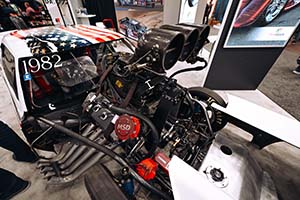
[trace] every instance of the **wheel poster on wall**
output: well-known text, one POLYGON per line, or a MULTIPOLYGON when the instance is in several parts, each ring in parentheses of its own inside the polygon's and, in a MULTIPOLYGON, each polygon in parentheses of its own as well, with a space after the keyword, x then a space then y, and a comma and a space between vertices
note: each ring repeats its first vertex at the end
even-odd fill
POLYGON ((287 44, 300 22, 300 0, 241 0, 232 24, 227 38, 224 47, 227 48, 268 47, 283 47, 287 44))

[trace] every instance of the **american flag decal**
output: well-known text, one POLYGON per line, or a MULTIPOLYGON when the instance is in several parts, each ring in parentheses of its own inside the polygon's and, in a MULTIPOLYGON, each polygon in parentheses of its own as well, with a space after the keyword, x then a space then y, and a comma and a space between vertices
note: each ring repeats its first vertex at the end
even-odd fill
POLYGON ((74 27, 45 27, 26 30, 18 31, 13 32, 12 35, 21 39, 25 40, 33 55, 37 55, 71 50, 77 48, 89 46, 92 44, 107 42, 118 40, 124 37, 124 36, 120 34, 106 29, 102 29, 94 26, 78 25, 74 27))

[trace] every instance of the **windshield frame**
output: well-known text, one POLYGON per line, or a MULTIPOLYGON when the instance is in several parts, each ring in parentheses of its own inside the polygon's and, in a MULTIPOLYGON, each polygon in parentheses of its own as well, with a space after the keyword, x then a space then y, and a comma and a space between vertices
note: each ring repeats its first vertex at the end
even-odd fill
MULTIPOLYGON (((42 105, 38 105, 36 104, 36 100, 33 96, 32 79, 33 81, 34 77, 33 74, 28 71, 29 69, 27 65, 27 69, 26 71, 24 65, 24 61, 27 61, 31 59, 40 59, 45 56, 50 57, 54 55, 59 55, 61 56, 66 54, 70 54, 74 51, 84 51, 84 49, 91 48, 98 48, 101 46, 105 46, 104 50, 109 48, 105 48, 110 45, 109 49, 114 51, 114 49, 111 44, 111 42, 108 43, 104 43, 94 44, 87 47, 84 47, 76 48, 72 50, 60 52, 56 52, 44 54, 42 54, 38 56, 31 56, 23 57, 18 59, 19 77, 21 81, 22 91, 23 89, 24 98, 27 109, 29 113, 35 113, 35 112, 39 113, 45 109, 49 111, 50 110, 49 105, 44 104, 42 105), (30 81, 30 83, 27 82, 30 81), (25 72, 27 71, 28 73, 25 72)), ((61 101, 55 102, 55 104, 63 104, 67 101, 63 100, 61 101)), ((85 94, 89 91, 87 90, 81 93, 85 94)), ((96 86, 97 82, 90 85, 96 86)), ((92 87, 88 90, 93 90, 94 88, 95 87, 92 87)), ((51 69, 52 73, 55 69, 51 69)), ((94 62, 94 63, 96 67, 96 63, 94 62)), ((81 96, 79 95, 74 95, 77 96, 81 96)), ((78 57, 80 56, 76 56, 74 57, 78 57)), ((49 104, 51 103, 50 101, 49 104)))

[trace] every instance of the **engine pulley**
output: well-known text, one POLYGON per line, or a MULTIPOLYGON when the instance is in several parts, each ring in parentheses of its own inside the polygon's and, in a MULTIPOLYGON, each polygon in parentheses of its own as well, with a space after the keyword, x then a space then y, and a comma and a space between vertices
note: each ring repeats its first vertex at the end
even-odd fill
POLYGON ((116 121, 115 126, 115 132, 119 139, 122 140, 134 139, 134 138, 138 137, 140 131, 140 127, 141 127, 140 121, 138 118, 124 114, 125 115, 121 115, 116 121))

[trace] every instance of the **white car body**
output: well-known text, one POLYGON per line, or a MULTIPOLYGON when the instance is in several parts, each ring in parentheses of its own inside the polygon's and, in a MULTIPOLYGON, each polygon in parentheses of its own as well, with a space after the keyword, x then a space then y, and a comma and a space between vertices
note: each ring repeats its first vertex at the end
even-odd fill
MULTIPOLYGON (((24 115, 28 110, 24 98, 23 90, 21 84, 20 76, 19 67, 19 58, 32 57, 37 56, 32 54, 31 50, 26 41, 26 38, 31 36, 38 35, 40 31, 48 30, 50 35, 52 31, 56 30, 62 32, 66 34, 69 34, 80 39, 80 38, 89 42, 86 46, 93 44, 108 42, 124 38, 123 35, 106 29, 102 29, 95 26, 78 25, 74 27, 53 27, 55 26, 37 28, 25 30, 13 31, 5 32, 0 34, 1 50, 4 45, 12 55, 14 59, 15 67, 15 72, 14 76, 16 77, 16 92, 13 88, 9 82, 4 70, 2 63, 1 65, 2 71, 5 82, 9 91, 20 121, 24 116, 24 115)), ((52 41, 44 41, 52 48, 51 53, 57 52, 61 51, 56 48, 56 47, 52 41)), ((58 38, 59 40, 64 38, 58 38)))

